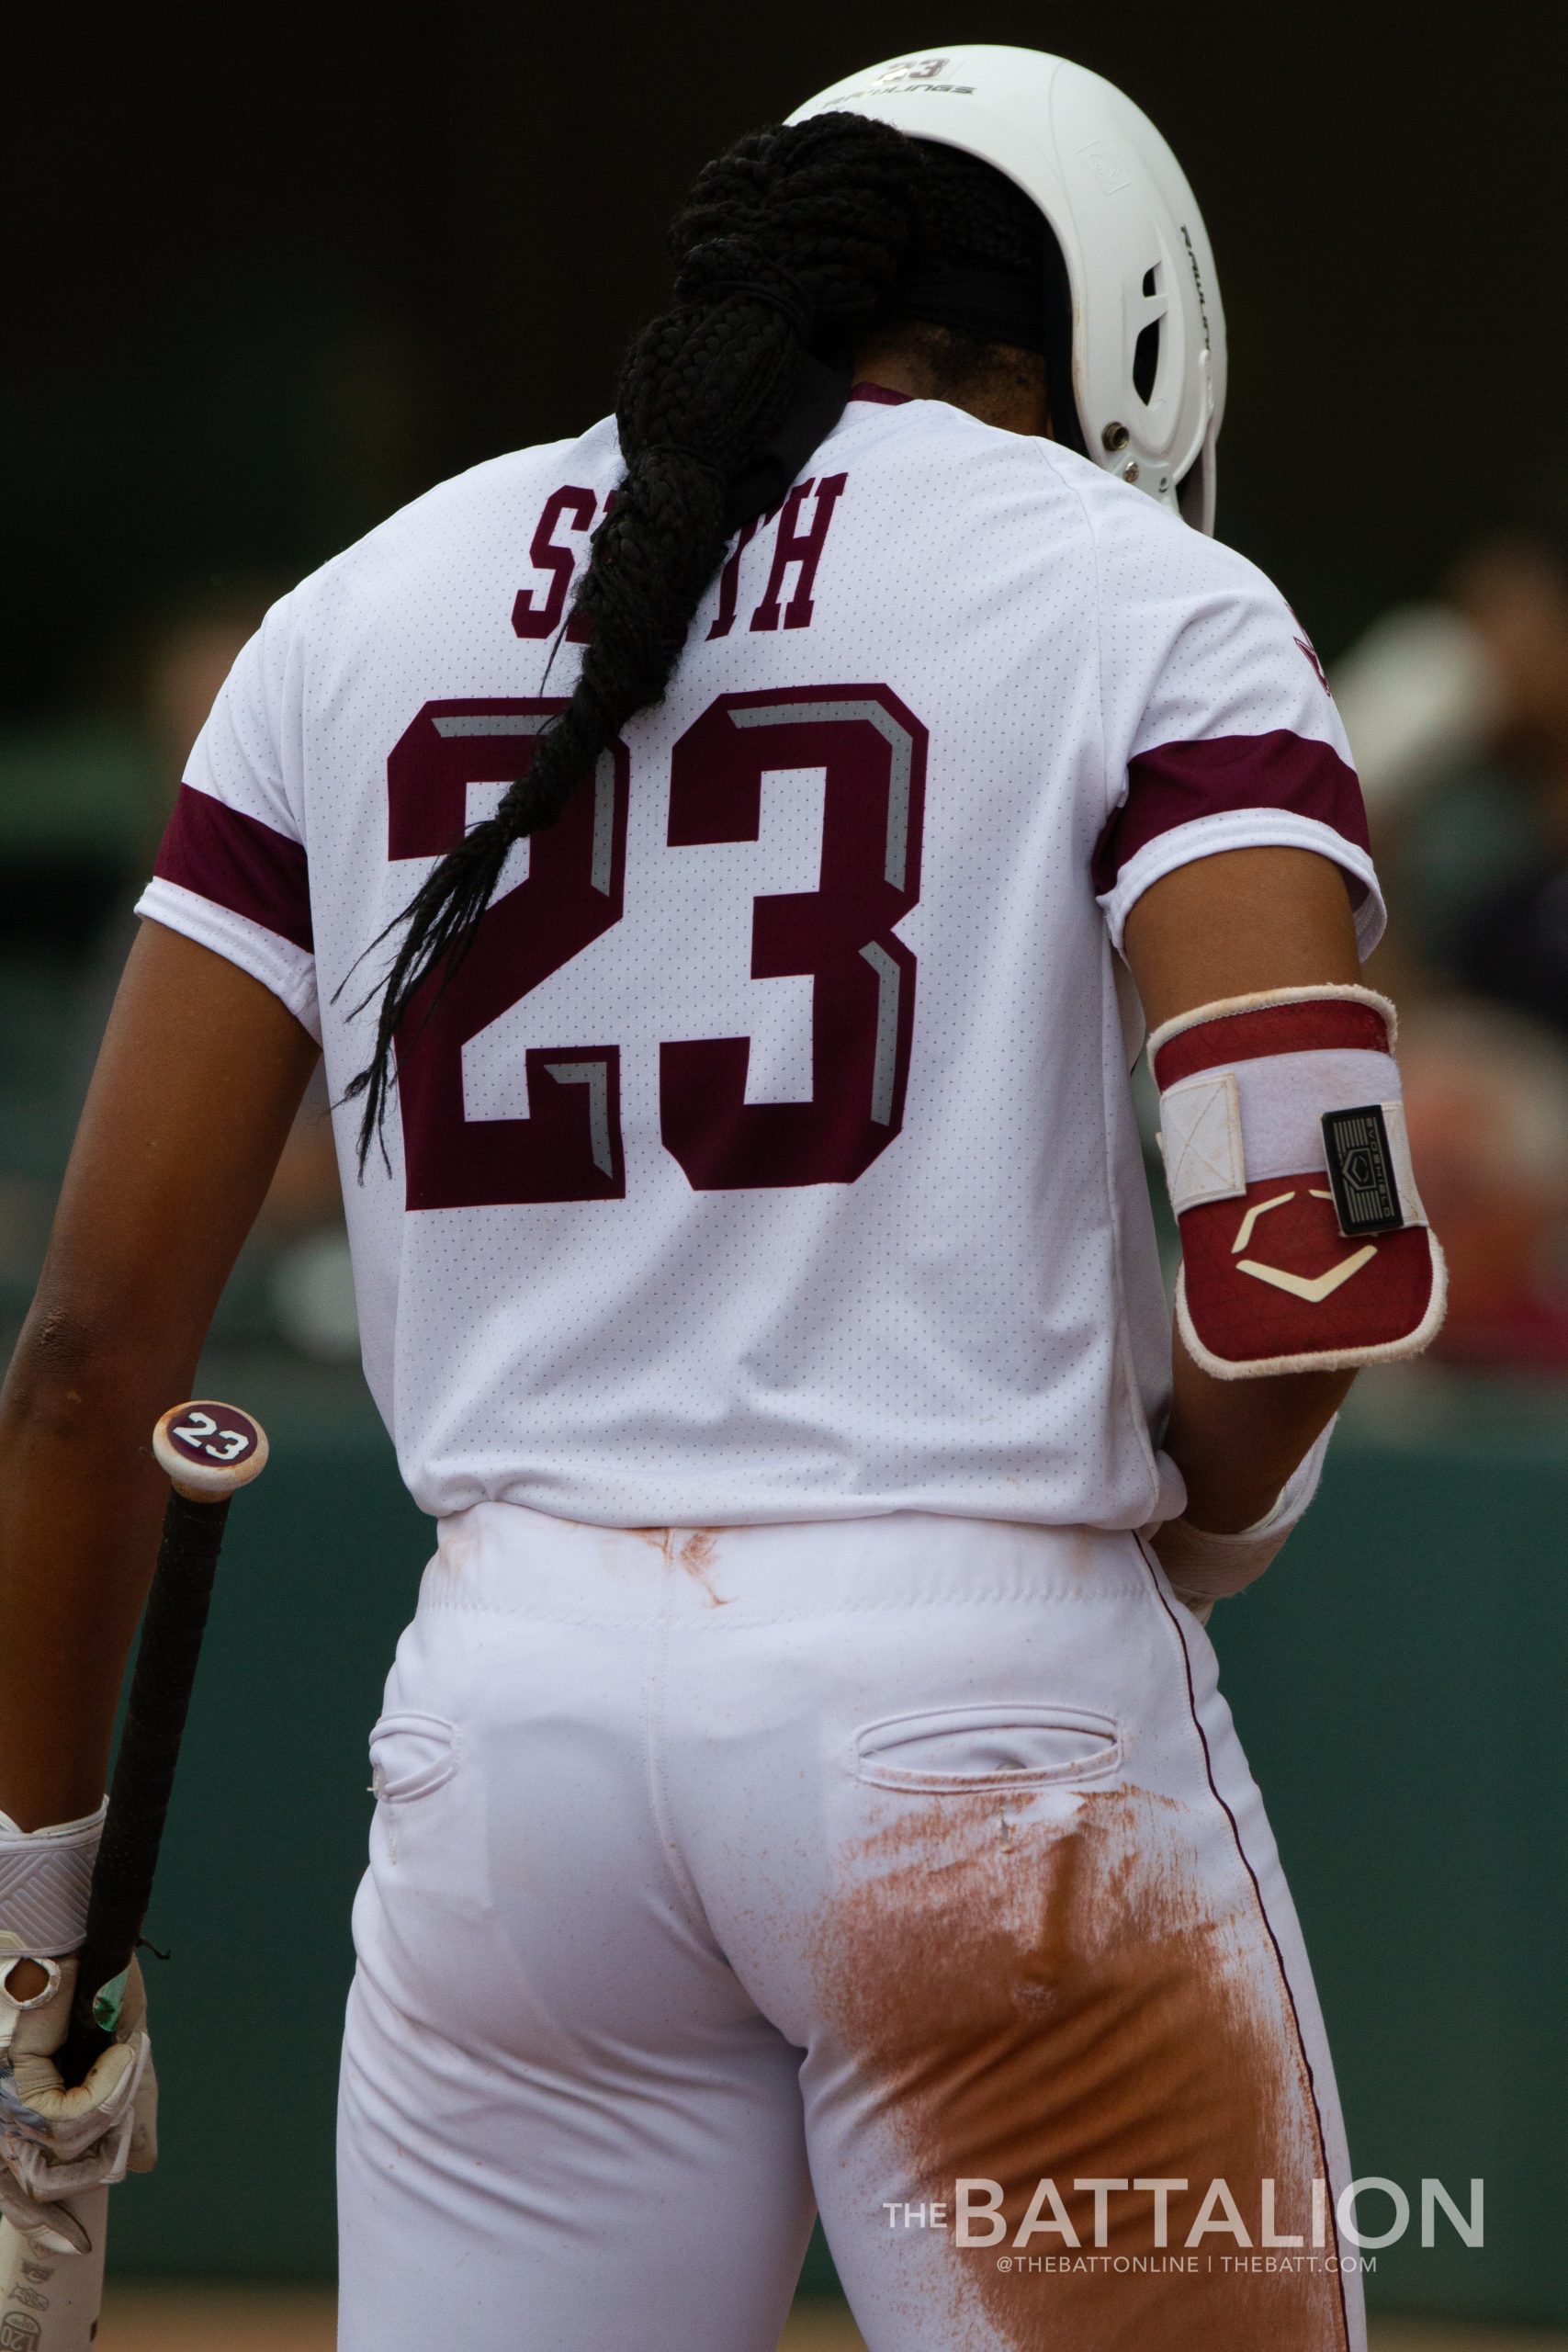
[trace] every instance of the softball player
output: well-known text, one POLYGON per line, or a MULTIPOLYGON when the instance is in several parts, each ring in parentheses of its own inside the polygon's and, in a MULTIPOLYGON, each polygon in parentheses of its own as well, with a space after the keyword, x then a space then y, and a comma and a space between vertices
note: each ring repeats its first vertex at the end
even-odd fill
POLYGON ((46 2055, 79 1927, 117 1679, 150 1561, 158 1487, 138 1448, 159 1407, 188 1390, 203 1331, 320 1048, 334 1098, 368 1378, 438 1542, 371 1741, 378 1798, 342 2076, 343 2344, 347 2352, 761 2352, 776 2342, 816 2208, 873 2352, 1058 2345, 1325 2352, 1363 2342, 1333 2213, 1347 2165, 1323 2030, 1278 1859, 1217 1685, 1202 1615, 1261 1571, 1309 1499, 1332 1415, 1358 1363, 1419 1349, 1441 1313, 1441 1272, 1404 1148, 1391 1009, 1356 978, 1382 918, 1348 750, 1314 650, 1270 583, 1211 537, 1225 345, 1209 242, 1180 170, 1146 119, 1095 75, 1034 52, 973 47, 859 74, 705 167, 673 227, 676 300, 632 345, 614 421, 477 468, 398 514, 277 605, 220 695, 161 854, 5 1407, 0 1929, 8 1934, 6 2210, 28 2214, 124 2163, 146 2037, 131 2028, 83 2090, 62 2091, 46 2055), (1172 1343, 1128 1083, 1145 1021, 1184 1261, 1172 1343))

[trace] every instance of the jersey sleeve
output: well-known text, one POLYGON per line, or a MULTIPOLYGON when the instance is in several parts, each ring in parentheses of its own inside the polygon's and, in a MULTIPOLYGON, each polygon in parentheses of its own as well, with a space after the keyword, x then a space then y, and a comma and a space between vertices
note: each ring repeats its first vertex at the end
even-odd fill
POLYGON ((265 985, 314 1037, 321 1038, 307 853, 281 751, 290 651, 289 600, 284 599, 241 652, 195 745, 149 884, 135 910, 221 956, 265 985))
POLYGON ((1234 849, 1273 845, 1308 850, 1333 860, 1346 876, 1363 959, 1383 932, 1384 910, 1371 852, 1359 785, 1323 667, 1306 634, 1278 591, 1245 560, 1156 514, 1154 528, 1175 543, 1150 555, 1145 526, 1143 562, 1123 565, 1119 594, 1113 571, 1103 639, 1109 681, 1107 731, 1113 801, 1095 852, 1093 886, 1118 948, 1129 910, 1151 884, 1185 863, 1234 849))

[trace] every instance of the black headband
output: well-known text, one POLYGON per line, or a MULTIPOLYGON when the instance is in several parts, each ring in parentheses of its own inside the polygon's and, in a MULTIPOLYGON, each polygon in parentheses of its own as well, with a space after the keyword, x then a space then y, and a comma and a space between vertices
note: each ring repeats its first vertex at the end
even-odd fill
POLYGON ((1000 343, 1043 355, 1052 349, 1053 335, 1046 272, 1019 272, 935 261, 913 273, 897 286, 891 300, 894 314, 953 329, 989 343, 1000 343))
MULTIPOLYGON (((1060 357, 1046 275, 935 263, 900 283, 892 299, 892 313, 968 333, 983 340, 1060 357)), ((724 520, 730 534, 775 506, 842 414, 851 385, 850 367, 822 359, 808 350, 803 356, 790 407, 767 443, 728 486, 724 520)), ((733 294, 770 306, 786 318, 806 345, 811 342, 813 328, 798 296, 773 280, 716 280, 703 288, 705 301, 733 294)))

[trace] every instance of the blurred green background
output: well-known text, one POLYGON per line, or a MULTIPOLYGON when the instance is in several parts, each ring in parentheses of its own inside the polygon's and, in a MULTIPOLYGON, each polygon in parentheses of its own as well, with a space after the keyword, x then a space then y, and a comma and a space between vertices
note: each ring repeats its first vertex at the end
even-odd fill
MULTIPOLYGON (((609 405, 625 338, 663 297, 662 220, 705 156, 874 57, 982 38, 1056 48, 1109 74, 1150 109, 1180 153, 1210 220, 1230 321, 1234 375, 1221 469, 1221 532, 1277 578, 1331 665, 1360 759, 1396 922, 1375 971, 1409 1007, 1407 1071, 1418 1165, 1455 1266, 1454 1311, 1442 1361, 1367 1385, 1339 1439, 1320 1505, 1268 1584, 1216 1624, 1231 1692, 1306 1918, 1361 2173, 1487 2182, 1487 2245, 1384 2253, 1372 2292, 1388 2308, 1565 2322, 1563 1539, 1568 1487, 1568 514, 1559 469, 1568 337, 1559 289, 1561 27, 1538 11, 1446 23, 1403 9, 1100 6, 801 1, 783 14, 502 6, 130 6, 105 0, 84 17, 36 9, 8 31, 6 336, 0 395, 0 1345, 26 1313, 70 1136, 153 847, 186 752, 230 661, 272 596, 431 481, 513 445, 577 431, 609 405)), ((368 1818, 364 1737, 427 1544, 363 1390, 322 1103, 312 1101, 222 1307, 206 1378, 272 1425, 276 1466, 235 1520, 152 1935, 173 1946, 159 2049, 176 2127, 158 2175, 124 2191, 116 2260, 147 2271, 324 2272, 331 2264, 331 2108, 352 1890, 368 1818), (215 2053, 240 2028, 256 2056, 243 2140, 209 2107, 215 2053)))

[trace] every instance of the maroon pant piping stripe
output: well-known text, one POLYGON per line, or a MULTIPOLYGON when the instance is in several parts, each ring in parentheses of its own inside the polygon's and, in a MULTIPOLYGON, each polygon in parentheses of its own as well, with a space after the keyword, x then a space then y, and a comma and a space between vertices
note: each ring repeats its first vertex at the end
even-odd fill
MULTIPOLYGON (((1135 1535, 1156 1597, 1175 1632, 1181 1649, 1190 1718, 1201 1747, 1208 1783, 1230 1826, 1234 1846, 1253 1889, 1258 1912, 1276 1959, 1311 2097, 1316 2141, 1325 2186, 1333 2193, 1326 2142, 1316 2083, 1291 1979, 1257 1872, 1244 1845, 1235 1815, 1219 1788, 1213 1768, 1211 1748, 1199 1713, 1187 1639, 1160 1586, 1143 1538, 1135 1535)), ((1344 2352, 1350 2352, 1350 2329, 1342 2267, 1336 2275, 1344 2352)), ((1341 2253, 1336 2204, 1335 2218, 1336 2251, 1341 2253)))

